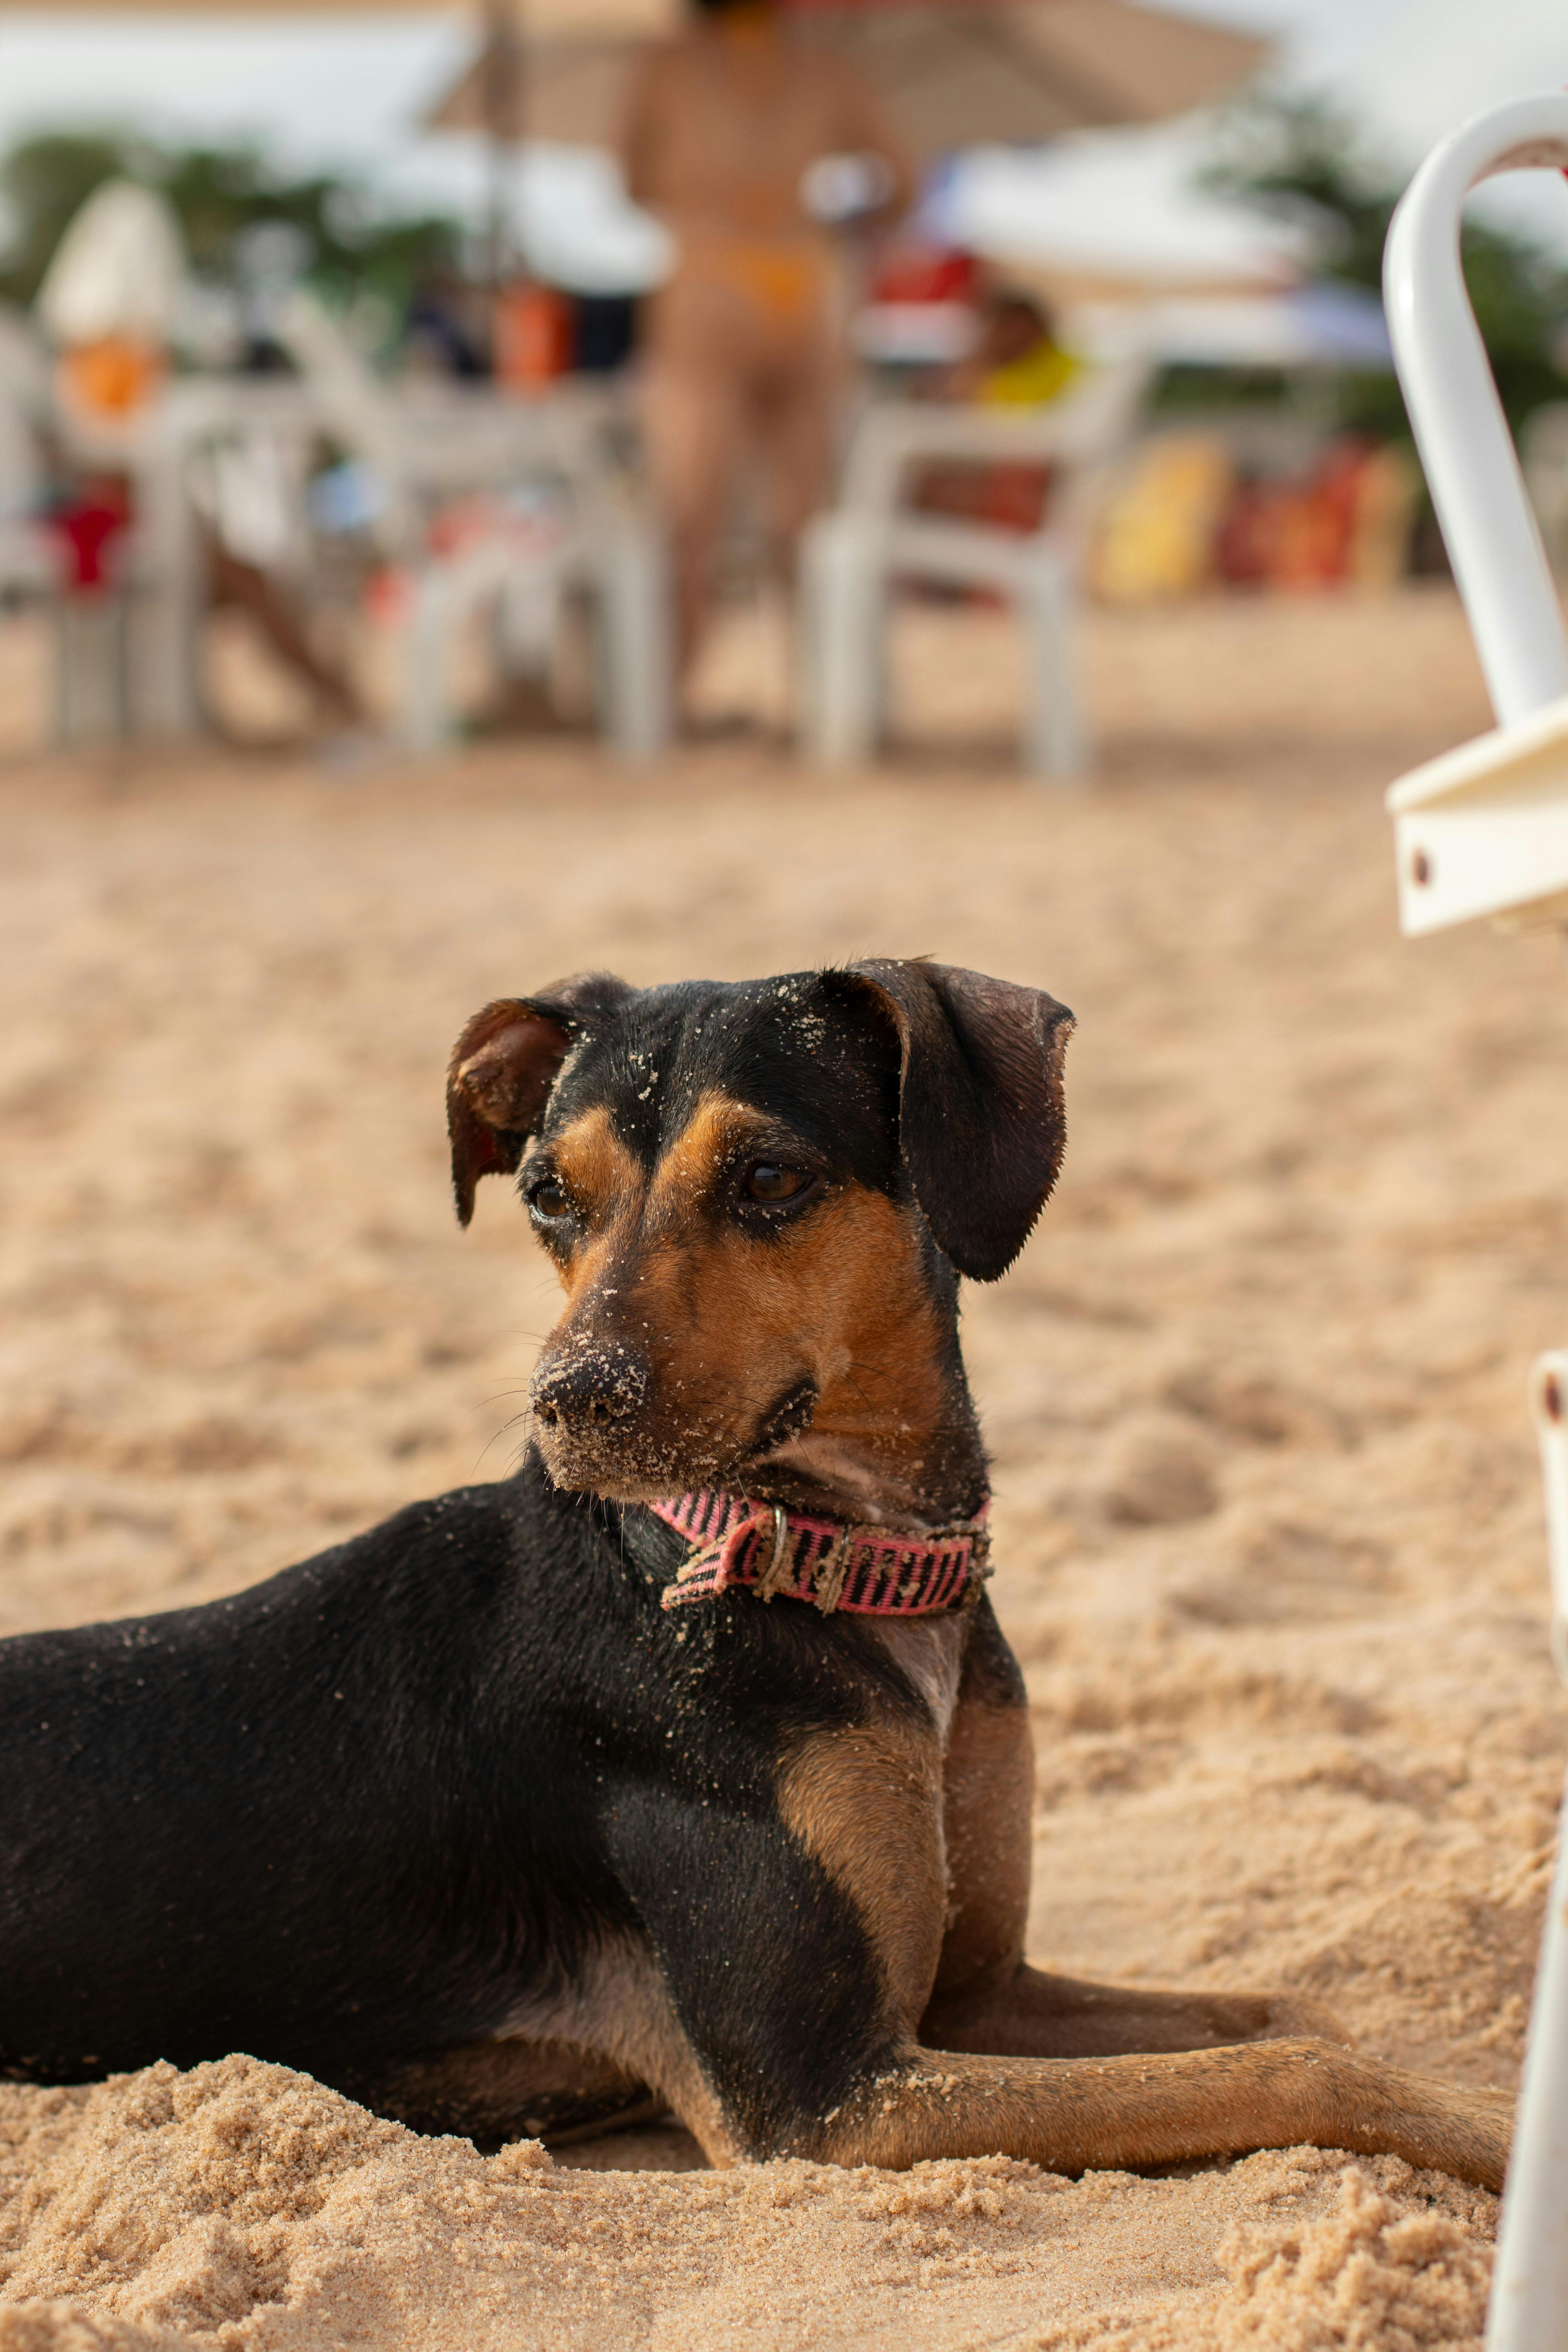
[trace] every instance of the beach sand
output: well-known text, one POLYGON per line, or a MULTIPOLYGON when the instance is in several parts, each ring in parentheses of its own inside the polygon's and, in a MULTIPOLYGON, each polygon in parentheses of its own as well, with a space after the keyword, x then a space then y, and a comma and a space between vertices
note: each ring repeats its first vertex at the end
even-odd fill
MULTIPOLYGON (((1208 1987, 1292 1986, 1332 2004, 1368 2050, 1473 2084, 1516 2080, 1568 1721, 1546 1654, 1544 1545, 1524 1375, 1565 1328, 1568 1002, 1560 942, 1471 929, 1412 947, 1396 934, 1383 785, 1488 719, 1454 599, 1431 588, 1374 602, 1229 603, 1091 619, 1088 656, 1105 760, 1093 791, 1053 793, 1018 782, 1005 740, 1016 655, 997 617, 913 611, 902 625, 900 689, 912 740, 886 772, 842 781, 802 776, 765 740, 700 745, 641 778, 569 741, 350 770, 213 751, 12 759, 1 773, 0 1633, 188 1602, 239 1588, 424 1495, 508 1469, 529 1369, 555 1294, 507 1187, 487 1186, 466 1237, 449 1215, 440 1111, 445 1055, 475 1007, 591 964, 644 982, 921 950, 1046 987, 1076 1008, 1064 1181, 1015 1273, 965 1295, 966 1351, 995 1462, 998 1610, 1027 1672, 1039 1751, 1031 1957, 1073 1973, 1208 1987)), ((1000 2158, 885 2175, 791 2164, 711 2174, 673 2128, 559 2152, 421 2139, 285 2071, 240 2055, 64 2092, 0 2084, 0 2352, 533 2347, 956 2347, 1423 2352, 1479 2343, 1495 2200, 1397 2162, 1296 2149, 1157 2178, 1054 2179, 1000 2158)), ((0 632, 0 687, 36 693, 36 646, 0 632)), ((751 675, 741 633, 714 664, 718 700, 751 675)))

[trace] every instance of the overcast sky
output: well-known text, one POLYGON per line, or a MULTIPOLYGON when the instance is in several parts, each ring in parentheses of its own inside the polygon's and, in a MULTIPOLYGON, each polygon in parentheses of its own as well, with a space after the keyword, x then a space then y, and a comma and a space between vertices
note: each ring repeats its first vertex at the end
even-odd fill
MULTIPOLYGON (((185 131, 246 130, 303 157, 381 157, 405 140, 411 117, 467 52, 474 13, 458 6, 419 16, 333 17, 325 9, 319 23, 257 18, 224 24, 186 16, 93 15, 58 7, 0 16, 0 139, 24 123, 132 120, 185 131)), ((1410 0, 1187 0, 1187 13, 1274 32, 1280 37, 1285 68, 1295 80, 1339 79, 1411 10, 1410 0)), ((1568 7, 1560 0, 1463 0, 1472 31, 1458 48, 1510 47, 1510 26, 1554 10, 1564 23, 1563 80, 1568 80, 1568 7)), ((1415 0, 1424 26, 1413 44, 1424 79, 1430 71, 1434 16, 1445 13, 1445 0, 1415 0)))
MULTIPOLYGON (((479 186, 472 141, 410 137, 410 125, 469 54, 474 12, 459 6, 419 16, 209 22, 195 16, 97 15, 60 7, 0 15, 0 144, 26 127, 124 123, 180 137, 249 134, 287 161, 362 166, 409 198, 457 203, 479 186)), ((1350 100, 1394 167, 1407 168, 1443 131, 1481 105, 1521 91, 1568 85, 1568 0, 1185 0, 1185 12, 1268 31, 1279 38, 1281 74, 1293 86, 1333 88, 1350 100)), ((1517 175, 1508 202, 1529 205, 1532 221, 1568 250, 1568 189, 1541 174, 1517 175)))

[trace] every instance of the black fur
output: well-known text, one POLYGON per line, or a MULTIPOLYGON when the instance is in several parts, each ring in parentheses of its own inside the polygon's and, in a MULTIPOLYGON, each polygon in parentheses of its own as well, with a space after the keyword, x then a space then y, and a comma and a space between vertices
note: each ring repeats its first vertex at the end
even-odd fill
POLYGON ((777 2148, 799 2116, 827 2113, 879 2053, 873 1976, 854 1912, 781 1829, 773 1796, 780 1749, 806 1732, 919 1704, 862 1627, 736 1594, 679 1614, 659 1609, 679 1542, 648 1515, 569 1506, 531 1459, 514 1478, 413 1507, 375 1529, 230 1600, 153 1617, 0 1643, 0 2069, 14 2079, 77 2083, 163 2058, 184 2066, 237 2049, 300 2068, 370 2103, 406 2061, 492 2033, 522 2000, 575 1975, 593 1946, 618 1936, 657 1949, 681 2019, 750 2146, 777 2148))
MULTIPOLYGON (((811 1735, 923 1712, 924 1702, 864 1623, 742 1593, 667 1613, 658 1601, 682 1549, 650 1513, 558 1492, 531 1452, 513 1478, 429 1501, 256 1588, 202 1608, 0 1643, 0 2071, 20 2080, 78 2082, 165 2058, 184 2066, 238 2049, 294 2066, 414 2121, 432 2120, 395 2091, 405 2071, 538 2011, 607 1949, 651 1958, 738 2147, 757 2156, 781 2151, 879 2071, 894 2033, 858 1912, 780 1820, 780 1764, 811 1735)), ((598 974, 486 1008, 458 1041, 450 1091, 455 1188, 465 1222, 479 1175, 517 1169, 523 1149, 594 1104, 609 1108, 621 1142, 650 1164, 711 1087, 756 1107, 840 1174, 924 1212, 931 1294, 946 1318, 956 1401, 937 1517, 973 1509, 984 1473, 957 1358, 954 1267, 992 1272, 1022 1244, 1061 1149, 1054 1074, 1067 1016, 1048 1000, 981 992, 942 967, 879 965, 731 986, 695 982, 638 993, 598 974)), ((780 1442, 810 1422, 810 1384, 781 1391, 763 1417, 780 1442)), ((972 1622, 983 1654, 1006 1654, 984 1604, 972 1622)))

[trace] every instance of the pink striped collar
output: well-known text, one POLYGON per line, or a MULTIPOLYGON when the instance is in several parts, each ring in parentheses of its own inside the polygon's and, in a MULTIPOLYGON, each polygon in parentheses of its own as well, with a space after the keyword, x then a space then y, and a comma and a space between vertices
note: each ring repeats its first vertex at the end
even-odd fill
POLYGON ((720 1489, 655 1501, 646 1507, 686 1538, 692 1551, 661 1597, 665 1610, 738 1587, 751 1588, 765 1601, 778 1595, 814 1602, 820 1611, 904 1617, 924 1616, 972 1606, 978 1601, 988 1566, 987 1502, 971 1520, 919 1532, 815 1517, 720 1489))

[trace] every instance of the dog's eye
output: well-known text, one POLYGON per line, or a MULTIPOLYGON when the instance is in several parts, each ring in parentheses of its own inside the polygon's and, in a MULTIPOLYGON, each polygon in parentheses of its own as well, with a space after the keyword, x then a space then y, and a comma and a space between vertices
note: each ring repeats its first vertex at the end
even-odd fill
POLYGON ((542 1218, 547 1220, 560 1219, 569 1213, 571 1204, 564 1187, 557 1177, 551 1174, 542 1174, 529 1186, 526 1195, 530 1208, 542 1218))
POLYGON ((749 1199, 766 1203, 781 1202, 795 1197, 808 1186, 810 1180, 805 1171, 773 1163, 763 1162, 752 1165, 747 1172, 742 1189, 749 1199))

